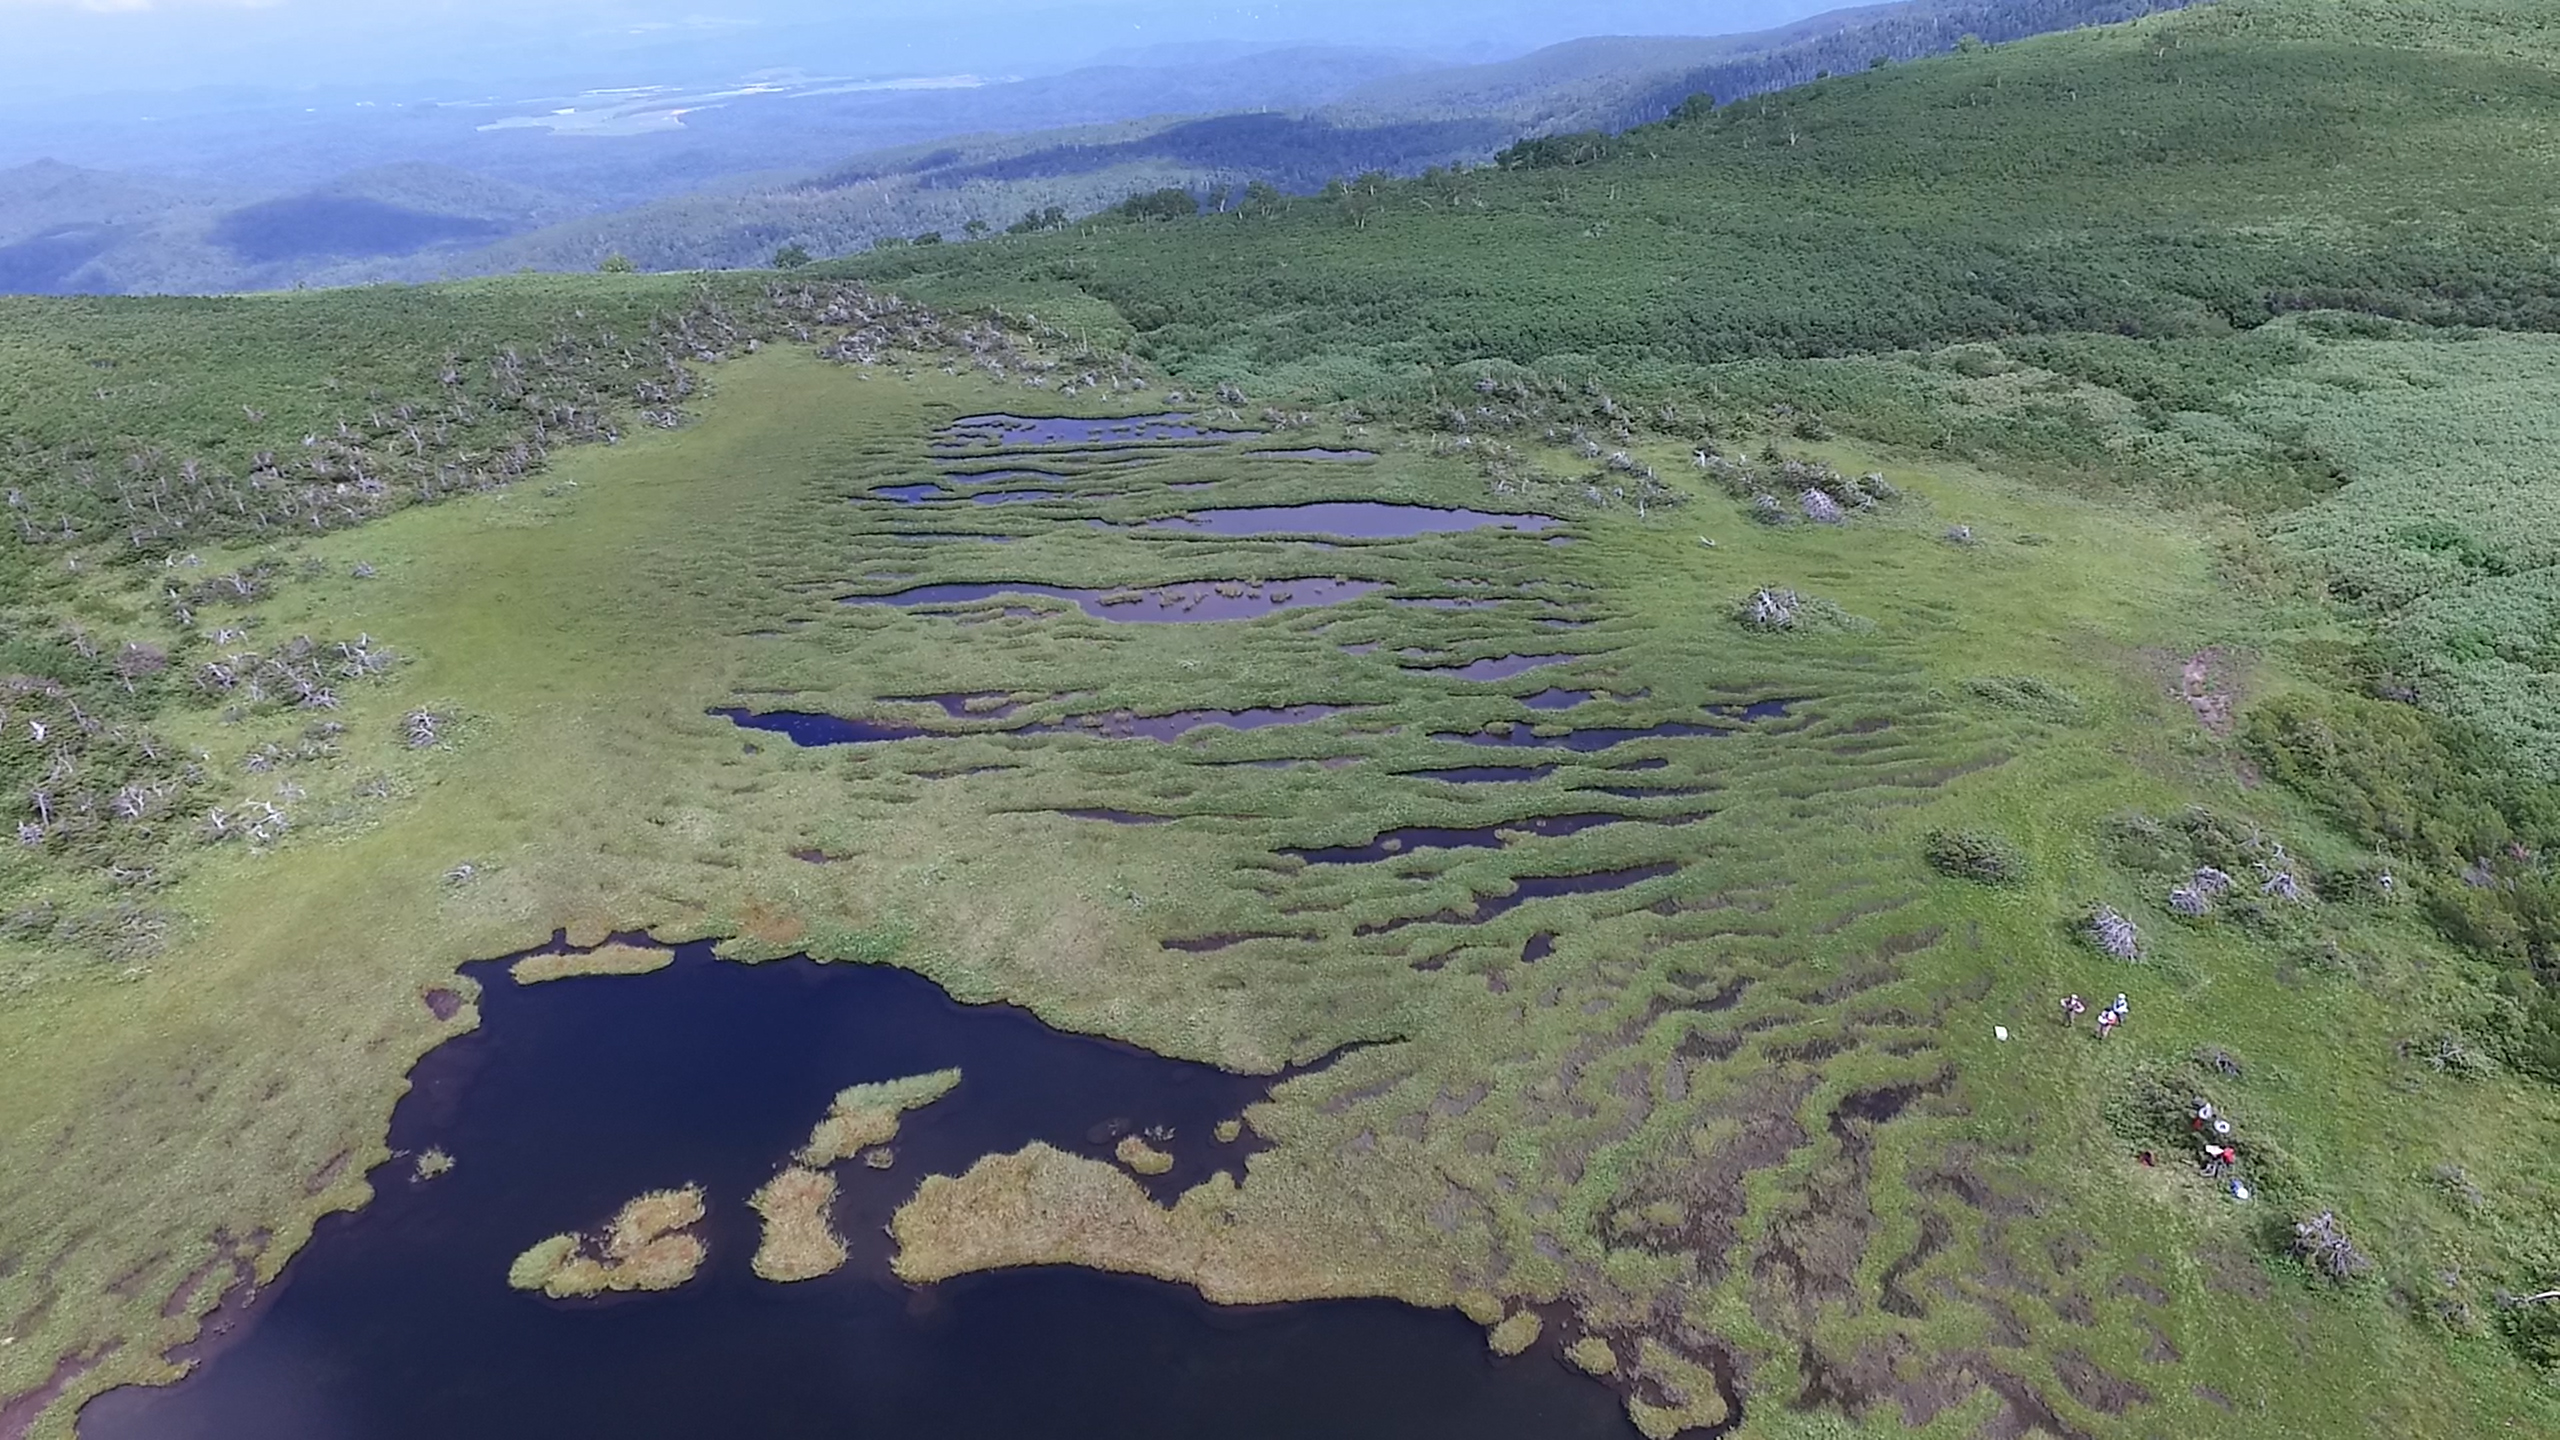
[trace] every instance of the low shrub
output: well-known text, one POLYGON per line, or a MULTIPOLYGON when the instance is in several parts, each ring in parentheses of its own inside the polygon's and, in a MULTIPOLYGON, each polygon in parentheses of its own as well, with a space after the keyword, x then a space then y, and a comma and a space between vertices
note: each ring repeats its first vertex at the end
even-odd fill
POLYGON ((1927 835, 1924 856, 1931 866, 1949 877, 1993 885, 2015 884, 2026 878, 2028 866, 2024 857, 2006 838, 1988 832, 1935 830, 1927 835))

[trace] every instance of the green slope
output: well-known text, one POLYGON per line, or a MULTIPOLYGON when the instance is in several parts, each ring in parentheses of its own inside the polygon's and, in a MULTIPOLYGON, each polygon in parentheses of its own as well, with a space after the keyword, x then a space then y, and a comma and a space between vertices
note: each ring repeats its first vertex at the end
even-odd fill
POLYGON ((1419 180, 1328 203, 1063 243, 977 247, 877 261, 862 272, 904 284, 1078 294, 1107 302, 1154 355, 1181 366, 1373 388, 1401 366, 1574 353, 1634 362, 1878 350, 2020 331, 2081 330, 2152 336, 2226 333, 2288 308, 2335 304, 2427 319, 2545 327, 2560 319, 2559 284, 2542 258, 2560 225, 2545 202, 2560 174, 2547 134, 2560 111, 2560 46, 2520 0, 2378 6, 2340 0, 2232 0, 2192 11, 1827 81, 1609 143, 1605 164, 1419 180))

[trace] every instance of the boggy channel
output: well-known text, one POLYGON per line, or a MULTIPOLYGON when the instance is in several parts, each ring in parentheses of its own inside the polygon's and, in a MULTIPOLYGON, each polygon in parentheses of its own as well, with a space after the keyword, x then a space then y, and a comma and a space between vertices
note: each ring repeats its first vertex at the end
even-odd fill
POLYGON ((959 1006, 926 980, 896 969, 792 960, 752 966, 719 961, 697 944, 661 973, 514 985, 499 962, 478 968, 483 1025, 426 1056, 391 1121, 396 1152, 442 1146, 458 1163, 442 1178, 417 1182, 401 1157, 371 1175, 378 1198, 363 1211, 332 1216, 190 1378, 165 1389, 121 1389, 90 1403, 80 1421, 85 1440, 500 1440, 613 1435, 617 1440, 1114 1437, 1628 1440, 1635 1434, 1610 1390, 1568 1371, 1546 1348, 1497 1362, 1478 1328, 1455 1314, 1362 1300, 1227 1310, 1175 1285, 1063 1267, 1008 1271, 911 1288, 889 1276, 887 1219, 921 1179, 1036 1140, 1098 1156, 1128 1127, 1172 1126, 1177 1169, 1149 1185, 1163 1199, 1245 1156, 1211 1134, 1274 1083, 1051 1030, 1020 1009, 959 1006), (836 1221, 854 1256, 835 1276, 781 1286, 750 1273, 759 1227, 745 1200, 801 1142, 839 1087, 955 1066, 965 1075, 951 1096, 906 1116, 888 1172, 846 1164, 836 1221), (709 1259, 700 1275, 676 1291, 557 1304, 508 1289, 509 1260, 546 1234, 594 1228, 636 1193, 691 1182, 707 1187, 709 1259))

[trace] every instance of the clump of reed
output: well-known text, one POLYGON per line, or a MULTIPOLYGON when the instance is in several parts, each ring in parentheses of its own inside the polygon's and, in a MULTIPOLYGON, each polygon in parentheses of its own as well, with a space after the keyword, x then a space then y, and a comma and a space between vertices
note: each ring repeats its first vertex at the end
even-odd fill
POLYGON ((521 986, 579 976, 648 974, 673 964, 673 952, 662 948, 613 943, 600 946, 590 951, 530 955, 516 961, 509 969, 510 977, 521 986))
POLYGON ((840 1187, 833 1173, 794 1166, 783 1170, 755 1193, 749 1202, 762 1219, 764 1233, 751 1267, 763 1279, 784 1283, 817 1278, 837 1271, 848 1261, 847 1243, 832 1228, 831 1211, 840 1187))
POLYGON ((1488 1331, 1488 1344, 1495 1355, 1506 1357, 1521 1354, 1535 1344, 1543 1330, 1543 1319, 1535 1310, 1523 1309, 1502 1320, 1488 1331))
POLYGON ((524 1251, 509 1267, 509 1285, 521 1290, 537 1290, 554 1299, 576 1298, 611 1291, 660 1291, 676 1288, 694 1277, 708 1252, 703 1240, 690 1232, 708 1212, 700 1186, 687 1186, 679 1189, 648 1192, 624 1204, 598 1238, 571 1233, 551 1236, 524 1251))
POLYGON ((886 1144, 897 1136, 902 1114, 940 1099, 961 1082, 961 1070, 948 1070, 853 1086, 839 1092, 797 1158, 801 1165, 815 1170, 848 1158, 867 1148, 886 1144))
POLYGON ((1174 1159, 1170 1154, 1156 1148, 1140 1135, 1133 1133, 1123 1137, 1115 1147, 1114 1156, 1132 1172, 1142 1176, 1160 1176, 1173 1169, 1174 1159))
POLYGON ((1618 1356, 1606 1340, 1594 1335, 1585 1335, 1564 1350, 1565 1358, 1577 1367, 1595 1376, 1608 1376, 1619 1368, 1618 1356))

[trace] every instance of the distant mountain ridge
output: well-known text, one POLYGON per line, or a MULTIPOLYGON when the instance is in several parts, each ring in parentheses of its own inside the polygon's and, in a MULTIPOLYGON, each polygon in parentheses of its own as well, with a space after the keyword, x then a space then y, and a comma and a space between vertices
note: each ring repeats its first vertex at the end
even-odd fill
MULTIPOLYGON (((1425 68, 1411 54, 1336 46, 1175 46, 1128 51, 1129 61, 973 90, 857 100, 930 114, 1052 115, 1150 103, 1155 117, 1002 133, 949 133, 815 167, 721 174, 667 197, 615 209, 442 162, 378 164, 275 195, 42 164, 0 172, 0 291, 241 290, 289 285, 431 280, 520 269, 585 269, 617 254, 648 270, 761 266, 786 244, 824 257, 918 236, 945 239, 1007 227, 1027 215, 1090 216, 1135 193, 1178 189, 1206 199, 1259 183, 1302 194, 1353 175, 1483 163, 1523 137, 1623 128, 1659 119, 1700 90, 1726 101, 1866 65, 1944 51, 1970 36, 1986 43, 2183 7, 2198 0, 1914 0, 1828 12, 1768 31, 1716 37, 1585 37, 1494 64, 1425 68)), ((752 116, 716 108, 688 117, 667 163, 697 170, 707 154, 756 154, 752 116)), ((652 136, 597 140, 510 133, 506 153, 576 153, 661 143, 652 136)))

